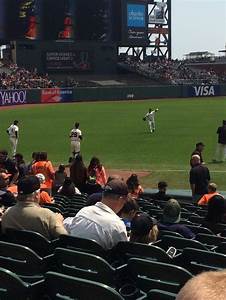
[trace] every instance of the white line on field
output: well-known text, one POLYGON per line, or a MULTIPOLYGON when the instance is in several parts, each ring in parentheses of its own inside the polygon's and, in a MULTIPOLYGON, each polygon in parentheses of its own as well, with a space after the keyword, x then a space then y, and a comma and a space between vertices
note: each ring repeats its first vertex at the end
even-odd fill
MULTIPOLYGON (((185 170, 187 169, 181 170, 175 170, 171 169, 167 169, 165 170, 151 170, 151 172, 186 172, 190 171, 189 169, 185 170)), ((226 170, 210 170, 211 173, 226 173, 226 170)))

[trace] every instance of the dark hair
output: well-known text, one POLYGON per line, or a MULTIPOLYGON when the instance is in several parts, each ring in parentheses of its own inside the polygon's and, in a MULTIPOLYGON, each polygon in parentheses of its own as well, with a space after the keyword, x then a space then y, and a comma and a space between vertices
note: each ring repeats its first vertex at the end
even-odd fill
POLYGON ((20 122, 18 120, 14 120, 13 124, 14 122, 14 125, 16 125, 20 122))
POLYGON ((80 124, 77 122, 75 122, 75 128, 78 128, 80 124))
POLYGON ((212 223, 219 223, 223 222, 224 216, 224 215, 226 212, 226 202, 223 196, 219 195, 215 195, 209 200, 208 205, 208 211, 205 220, 212 223))
POLYGON ((82 155, 79 154, 74 158, 70 167, 70 177, 72 181, 77 187, 81 189, 85 183, 87 179, 87 170, 83 161, 82 155))
POLYGON ((139 205, 138 205, 136 200, 131 198, 129 199, 128 199, 126 203, 125 203, 123 207, 118 214, 120 216, 122 214, 127 214, 131 212, 132 211, 138 211, 139 209, 139 205))
POLYGON ((201 142, 197 142, 199 143, 196 143, 196 148, 200 146, 204 146, 205 145, 201 142))
POLYGON ((60 190, 60 194, 65 196, 68 197, 73 197, 71 196, 75 195, 75 186, 71 179, 68 177, 66 177, 62 186, 62 189, 60 190))
POLYGON ((165 181, 161 181, 159 182, 158 183, 158 188, 163 189, 161 188, 166 188, 168 186, 166 182, 165 181))
POLYGON ((63 173, 65 170, 65 165, 64 164, 60 164, 58 168, 58 171, 63 173))
POLYGON ((3 156, 7 156, 8 155, 8 151, 6 150, 0 150, 0 154, 5 155, 3 156))
POLYGON ((92 157, 90 163, 88 167, 88 171, 89 173, 93 171, 93 169, 98 168, 100 171, 102 167, 101 163, 100 165, 100 160, 96 157, 94 157, 96 156, 92 157))
POLYGON ((38 156, 38 160, 41 161, 46 161, 47 159, 47 152, 40 152, 38 156))
POLYGON ((131 174, 131 176, 127 179, 126 183, 128 187, 129 192, 133 193, 134 192, 135 192, 139 185, 138 177, 137 174, 131 174))

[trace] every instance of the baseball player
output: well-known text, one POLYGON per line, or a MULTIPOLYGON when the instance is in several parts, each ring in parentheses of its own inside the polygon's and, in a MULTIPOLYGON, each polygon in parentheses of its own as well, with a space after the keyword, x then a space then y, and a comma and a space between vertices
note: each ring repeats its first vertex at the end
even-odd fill
POLYGON ((82 133, 80 129, 79 128, 80 123, 76 122, 74 127, 71 131, 70 134, 71 146, 71 150, 73 157, 76 157, 80 152, 80 142, 82 139, 82 133))
POLYGON ((9 140, 11 145, 12 151, 12 155, 15 156, 17 148, 18 140, 19 129, 18 125, 19 121, 17 120, 15 120, 9 127, 6 132, 7 132, 9 136, 9 140))
POLYGON ((144 116, 143 120, 148 122, 150 130, 151 133, 155 131, 155 113, 159 110, 158 108, 154 110, 153 110, 150 108, 148 113, 144 116))

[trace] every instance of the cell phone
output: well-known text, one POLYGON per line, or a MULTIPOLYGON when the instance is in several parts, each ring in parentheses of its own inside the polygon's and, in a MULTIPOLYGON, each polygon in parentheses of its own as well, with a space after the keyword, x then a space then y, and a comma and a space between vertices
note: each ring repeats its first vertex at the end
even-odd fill
POLYGON ((173 247, 169 247, 169 248, 166 252, 169 256, 170 258, 174 258, 177 252, 177 249, 173 247))

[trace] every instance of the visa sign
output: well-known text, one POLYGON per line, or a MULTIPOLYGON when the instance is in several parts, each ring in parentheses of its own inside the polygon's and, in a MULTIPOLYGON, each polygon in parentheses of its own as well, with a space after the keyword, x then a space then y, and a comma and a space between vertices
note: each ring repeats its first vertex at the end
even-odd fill
POLYGON ((193 96, 199 97, 206 96, 216 96, 215 86, 208 86, 203 85, 199 86, 193 86, 193 96))

